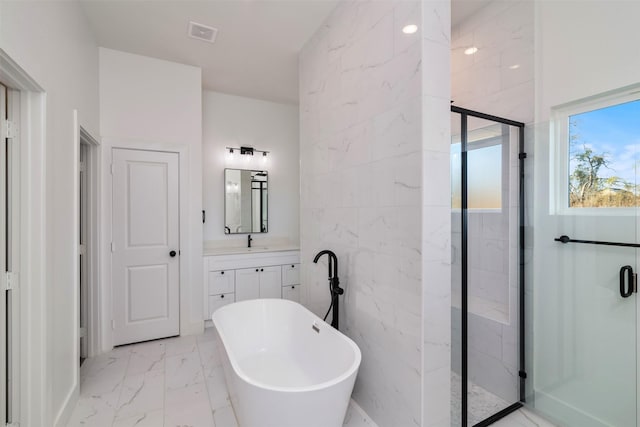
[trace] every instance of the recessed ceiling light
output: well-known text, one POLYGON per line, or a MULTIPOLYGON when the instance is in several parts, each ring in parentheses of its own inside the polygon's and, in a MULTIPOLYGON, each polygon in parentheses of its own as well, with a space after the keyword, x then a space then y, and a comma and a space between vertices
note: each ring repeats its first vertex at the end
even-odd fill
POLYGON ((464 50, 464 52, 466 55, 470 55, 475 54, 478 50, 478 48, 474 46, 472 46, 464 50))
POLYGON ((215 28, 202 24, 191 21, 189 23, 188 36, 192 38, 212 43, 215 42, 218 30, 215 28))
POLYGON ((403 27, 402 32, 405 34, 413 34, 417 32, 418 28, 418 26, 414 24, 410 24, 403 27))
POLYGON ((515 64, 510 66, 509 65, 509 69, 514 70, 520 68, 520 65, 519 64, 515 64))

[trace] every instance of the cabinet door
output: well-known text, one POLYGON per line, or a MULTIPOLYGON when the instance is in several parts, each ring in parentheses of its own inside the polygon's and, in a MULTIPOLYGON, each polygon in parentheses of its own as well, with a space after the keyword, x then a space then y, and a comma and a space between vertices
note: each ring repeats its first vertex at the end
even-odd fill
POLYGON ((282 281, 281 266, 268 267, 260 268, 260 298, 281 298, 282 294, 281 293, 282 281))
POLYGON ((216 295, 226 293, 233 293, 235 281, 234 274, 234 270, 228 270, 224 271, 212 271, 208 272, 208 295, 216 295))
POLYGON ((297 285, 301 284, 300 279, 300 264, 289 264, 287 265, 283 265, 282 268, 283 279, 282 284, 286 286, 291 285, 297 285))
POLYGON ((300 301, 300 290, 301 286, 299 285, 290 285, 288 286, 283 286, 282 289, 282 298, 285 299, 297 302, 299 303, 300 301))
POLYGON ((256 299, 260 297, 260 268, 249 268, 247 269, 242 269, 236 270, 236 274, 235 297, 236 301, 239 301, 251 299, 256 299))
POLYGON ((219 308, 234 302, 234 293, 228 293, 226 294, 222 294, 208 297, 208 315, 207 319, 210 320, 213 313, 219 308))

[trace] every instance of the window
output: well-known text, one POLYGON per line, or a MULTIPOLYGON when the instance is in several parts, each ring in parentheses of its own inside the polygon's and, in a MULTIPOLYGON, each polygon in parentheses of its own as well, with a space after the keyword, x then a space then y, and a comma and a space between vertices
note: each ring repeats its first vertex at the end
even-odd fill
POLYGON ((569 169, 569 196, 568 200, 570 208, 635 207, 639 205, 637 186, 636 169, 639 158, 638 145, 640 145, 640 100, 635 100, 568 116, 569 169))
MULTIPOLYGON (((503 147, 504 131, 501 125, 494 125, 469 132, 469 141, 467 147, 467 174, 468 192, 467 205, 469 209, 501 210, 502 206, 503 158, 503 147)), ((461 209, 461 143, 454 140, 451 146, 451 166, 452 208, 461 209)))
POLYGON ((640 157, 640 87, 629 88, 583 100, 554 109, 555 142, 555 157, 553 161, 555 165, 555 174, 551 182, 552 194, 556 195, 555 205, 558 212, 589 213, 609 208, 619 212, 621 208, 634 208, 640 206, 640 189, 637 175, 640 157))

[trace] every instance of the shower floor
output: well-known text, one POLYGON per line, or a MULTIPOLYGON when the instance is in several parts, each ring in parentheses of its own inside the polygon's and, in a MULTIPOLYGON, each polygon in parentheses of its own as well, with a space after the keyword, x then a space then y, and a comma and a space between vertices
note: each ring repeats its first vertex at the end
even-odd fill
MULTIPOLYGON (((468 395, 468 426, 472 426, 494 414, 509 406, 512 402, 508 402, 472 382, 469 382, 468 395)), ((461 376, 452 371, 451 376, 451 426, 461 426, 461 376)))

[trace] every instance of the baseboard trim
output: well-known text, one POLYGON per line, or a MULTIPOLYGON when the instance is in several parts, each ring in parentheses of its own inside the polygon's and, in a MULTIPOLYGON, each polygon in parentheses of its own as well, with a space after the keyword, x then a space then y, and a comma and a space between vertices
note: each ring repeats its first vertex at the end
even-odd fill
POLYGON ((378 426, 369 416, 357 403, 353 398, 350 398, 350 403, 353 409, 354 409, 364 418, 368 420, 368 426, 373 427, 378 427, 378 426))
POLYGON ((54 424, 55 427, 66 427, 70 419, 79 398, 79 385, 77 382, 74 387, 70 391, 67 396, 55 419, 54 424))

